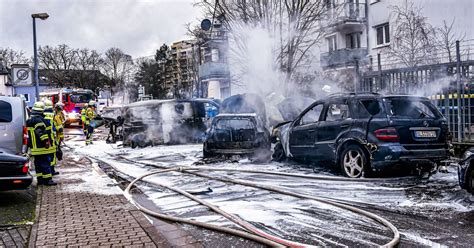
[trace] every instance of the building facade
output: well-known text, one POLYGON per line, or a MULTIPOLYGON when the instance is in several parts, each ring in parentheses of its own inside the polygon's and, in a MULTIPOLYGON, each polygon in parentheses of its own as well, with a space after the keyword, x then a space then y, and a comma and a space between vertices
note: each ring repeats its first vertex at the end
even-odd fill
POLYGON ((215 20, 212 28, 209 32, 209 36, 200 47, 200 52, 199 81, 203 92, 198 96, 211 98, 222 99, 229 97, 231 94, 231 81, 228 60, 228 39, 227 32, 224 26, 222 25, 220 20, 215 20))
MULTIPOLYGON (((470 46, 474 37, 474 32, 470 26, 472 22, 472 13, 474 9, 474 0, 457 0, 456 2, 441 0, 358 0, 326 0, 325 3, 327 12, 326 17, 321 23, 326 29, 326 36, 322 46, 320 57, 320 62, 323 73, 343 81, 350 81, 346 84, 356 87, 362 73, 380 69, 389 69, 404 66, 400 59, 390 55, 387 51, 393 43, 394 39, 401 38, 393 35, 396 21, 393 12, 395 5, 401 8, 411 3, 420 10, 420 15, 424 17, 428 25, 435 29, 442 26, 444 21, 449 24, 453 23, 452 34, 457 37, 463 37, 466 41, 465 46, 470 46), (378 62, 380 58, 380 66, 378 62)), ((468 51, 465 53, 473 53, 468 51)))

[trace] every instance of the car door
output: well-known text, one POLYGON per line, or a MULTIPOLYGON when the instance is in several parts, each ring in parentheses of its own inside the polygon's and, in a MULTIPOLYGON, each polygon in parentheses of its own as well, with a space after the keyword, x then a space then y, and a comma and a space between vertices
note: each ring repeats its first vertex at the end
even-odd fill
POLYGON ((317 157, 323 160, 329 160, 333 161, 335 158, 336 141, 340 134, 347 131, 351 129, 354 121, 351 115, 350 106, 346 99, 341 99, 329 102, 325 108, 323 117, 319 123, 317 133, 316 148, 318 151, 319 156, 317 157))
POLYGON ((294 123, 289 135, 290 151, 294 158, 312 157, 316 157, 315 150, 315 143, 317 135, 317 130, 318 124, 323 108, 323 103, 316 103, 304 111, 297 119, 294 123))

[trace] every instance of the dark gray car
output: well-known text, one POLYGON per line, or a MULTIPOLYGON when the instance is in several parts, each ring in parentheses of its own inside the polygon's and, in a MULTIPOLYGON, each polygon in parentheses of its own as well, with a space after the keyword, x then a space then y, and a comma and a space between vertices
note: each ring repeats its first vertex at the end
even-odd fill
POLYGON ((357 94, 345 93, 330 96, 323 100, 317 101, 304 110, 294 121, 278 125, 273 132, 276 143, 273 156, 276 161, 288 157, 298 160, 321 161, 328 161, 337 165, 346 177, 361 177, 366 172, 383 170, 387 168, 414 169, 427 172, 433 170, 436 165, 449 158, 449 132, 446 119, 427 98, 410 96, 387 96, 376 94, 357 94))

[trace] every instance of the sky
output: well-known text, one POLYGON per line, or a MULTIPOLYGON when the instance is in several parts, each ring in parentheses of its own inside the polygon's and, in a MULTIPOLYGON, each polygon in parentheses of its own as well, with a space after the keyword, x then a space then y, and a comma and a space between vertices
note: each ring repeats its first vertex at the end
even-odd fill
POLYGON ((86 48, 95 49, 102 53, 110 47, 118 47, 135 58, 154 54, 157 48, 164 43, 169 44, 176 41, 187 39, 185 23, 191 23, 198 25, 202 17, 201 9, 192 5, 197 0, 0 0, 0 47, 8 47, 18 50, 22 50, 29 56, 33 55, 32 21, 31 14, 46 12, 50 17, 46 20, 36 20, 38 46, 66 44, 74 48, 86 48))

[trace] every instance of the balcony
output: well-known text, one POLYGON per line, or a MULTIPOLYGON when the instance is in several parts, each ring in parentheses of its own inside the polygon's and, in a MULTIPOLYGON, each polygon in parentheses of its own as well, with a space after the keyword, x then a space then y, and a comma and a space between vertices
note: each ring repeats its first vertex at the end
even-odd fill
POLYGON ((229 76, 229 70, 227 64, 223 63, 215 62, 207 62, 199 66, 199 79, 204 80, 216 78, 228 78, 229 76))
POLYGON ((334 28, 337 30, 348 30, 352 29, 355 30, 363 28, 367 20, 366 9, 366 3, 352 3, 346 2, 334 8, 327 9, 326 16, 321 22, 321 26, 334 28))
POLYGON ((340 67, 355 66, 355 59, 359 60, 360 66, 366 62, 366 58, 368 54, 367 48, 358 48, 352 49, 347 48, 343 49, 337 50, 330 52, 322 53, 320 59, 322 69, 332 69, 340 67))

